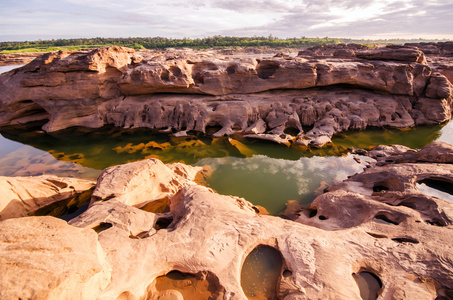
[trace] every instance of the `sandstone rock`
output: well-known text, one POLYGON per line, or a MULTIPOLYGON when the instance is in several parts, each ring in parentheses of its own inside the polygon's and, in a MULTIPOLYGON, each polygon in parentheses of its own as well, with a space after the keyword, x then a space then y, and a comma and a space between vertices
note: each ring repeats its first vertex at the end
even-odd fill
POLYGON ((198 172, 202 171, 202 167, 191 167, 180 164, 173 164, 168 167, 160 161, 156 159, 149 159, 121 165, 110 167, 104 170, 100 175, 95 189, 92 195, 91 206, 97 201, 107 201, 113 198, 128 205, 140 207, 145 205, 150 202, 162 199, 175 194, 184 186, 192 184, 198 172))
POLYGON ((410 163, 423 162, 436 163, 449 164, 453 163, 453 146, 444 142, 434 142, 421 148, 420 150, 416 151, 407 147, 399 145, 383 146, 376 146, 373 150, 369 151, 367 155, 377 160, 379 165, 398 163, 410 163))
POLYGON ((0 200, 0 221, 12 218, 16 218, 31 215, 52 215, 59 216, 67 213, 69 209, 79 207, 89 200, 90 196, 95 184, 93 181, 73 178, 65 178, 47 175, 32 177, 8 177, 0 176, 0 188, 2 196, 0 200))
POLYGON ((453 52, 453 42, 440 42, 438 43, 411 43, 405 44, 409 46, 416 47, 422 51, 423 51, 427 59, 427 63, 432 69, 437 71, 446 77, 451 82, 453 82, 453 58, 452 60, 453 52))
POLYGON ((105 254, 97 240, 96 233, 90 229, 82 229, 70 226, 64 221, 51 217, 28 217, 23 218, 0 221, 0 268, 2 275, 0 281, 0 299, 95 299, 99 297, 101 291, 106 288, 110 280, 110 267, 106 261, 105 254))
POLYGON ((413 47, 391 47, 366 50, 360 45, 350 46, 343 45, 320 48, 331 56, 305 56, 305 52, 296 57, 277 56, 269 58, 233 57, 215 55, 211 53, 183 52, 135 52, 128 48, 114 47, 78 52, 59 52, 46 54, 20 69, 0 76, 0 126, 42 122, 44 131, 51 132, 73 126, 97 127, 112 125, 125 128, 144 127, 175 132, 183 136, 192 130, 204 133, 211 127, 221 127, 213 136, 231 135, 236 133, 271 134, 279 135, 286 130, 299 130, 299 138, 322 146, 319 136, 326 136, 323 141, 328 142, 332 134, 351 129, 363 129, 369 126, 409 127, 414 125, 440 123, 450 118, 452 86, 444 76, 434 72, 421 58, 423 53, 413 47), (354 55, 333 56, 337 50, 354 51, 354 55), (313 126, 317 134, 302 131, 302 126, 313 126), (334 122, 327 127, 321 125, 330 117, 334 122))
POLYGON ((388 47, 375 49, 358 51, 356 53, 356 57, 371 60, 385 60, 406 61, 422 63, 426 64, 426 60, 423 52, 415 48, 408 47, 394 46, 386 46, 388 47))

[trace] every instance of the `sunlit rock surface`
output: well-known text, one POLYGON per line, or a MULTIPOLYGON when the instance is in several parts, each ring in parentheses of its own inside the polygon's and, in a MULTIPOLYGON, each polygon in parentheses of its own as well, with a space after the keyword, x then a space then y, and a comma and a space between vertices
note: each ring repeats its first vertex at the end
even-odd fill
POLYGON ((59 177, 50 175, 44 175, 33 177, 10 177, 0 176, 0 189, 1 193, 0 202, 0 221, 11 218, 15 218, 33 215, 49 215, 60 216, 67 212, 72 207, 79 207, 89 200, 93 189, 95 185, 95 181, 80 179, 59 177))
POLYGON ((195 184, 192 180, 201 170, 181 165, 165 165, 154 159, 106 169, 98 182, 97 192, 107 195, 109 187, 113 193, 106 197, 95 194, 87 211, 66 223, 51 217, 28 217, 1 221, 0 266, 3 275, 0 284, 0 296, 31 298, 124 299, 259 299, 271 297, 282 299, 360 299, 369 295, 373 299, 446 299, 453 293, 452 240, 453 204, 419 191, 416 184, 423 183, 443 190, 453 185, 451 162, 453 146, 443 143, 434 143, 418 151, 399 146, 380 147, 367 153, 378 160, 364 171, 326 189, 308 208, 292 211, 295 221, 262 214, 252 203, 240 198, 218 194, 208 188, 195 184), (168 193, 155 195, 153 188, 161 188, 182 178, 193 183, 173 186, 168 193), (164 195, 166 209, 147 209, 151 203, 160 202, 164 195), (139 205, 125 201, 125 194, 138 201, 139 205), (253 290, 265 281, 272 286, 253 290), (264 269, 275 277, 263 277, 264 269), (150 201, 141 209, 142 198, 150 201), (46 276, 35 276, 41 269, 46 276))
POLYGON ((29 217, 0 221, 0 270, 2 275, 0 281, 0 299, 96 299, 102 290, 106 288, 110 281, 111 268, 106 260, 106 256, 98 241, 95 231, 88 229, 83 229, 68 225, 65 221, 46 216, 47 217, 29 217))
MULTIPOLYGON (((357 45, 336 45, 329 47, 316 47, 300 52, 297 57, 281 55, 257 58, 249 56, 237 57, 220 55, 213 52, 174 51, 170 52, 145 51, 135 52, 131 49, 120 47, 101 48, 82 52, 58 52, 46 54, 23 67, 0 76, 0 126, 43 122, 45 131, 50 132, 74 126, 99 127, 109 124, 124 128, 145 127, 173 132, 180 136, 195 131, 221 136, 237 133, 286 144, 321 146, 329 142, 334 133, 374 126, 409 127, 422 124, 436 124, 450 119, 451 113, 452 87, 444 67, 434 63, 428 64, 424 52, 413 46, 389 46, 384 48, 366 49, 357 45)), ((443 52, 439 50, 438 57, 443 57, 443 52)), ((433 45, 440 49, 443 43, 433 45)))

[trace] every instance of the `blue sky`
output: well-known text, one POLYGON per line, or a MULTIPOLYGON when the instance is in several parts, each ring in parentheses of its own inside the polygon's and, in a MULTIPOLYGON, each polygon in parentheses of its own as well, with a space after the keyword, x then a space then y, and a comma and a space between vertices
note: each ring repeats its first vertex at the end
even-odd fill
POLYGON ((271 34, 277 37, 324 37, 369 38, 408 38, 453 39, 453 0, 324 0, 242 0, 238 1, 224 0, 58 0, 0 0, 0 41, 98 37, 149 37, 160 36, 176 38, 193 38, 217 35, 242 36, 267 36, 271 34))

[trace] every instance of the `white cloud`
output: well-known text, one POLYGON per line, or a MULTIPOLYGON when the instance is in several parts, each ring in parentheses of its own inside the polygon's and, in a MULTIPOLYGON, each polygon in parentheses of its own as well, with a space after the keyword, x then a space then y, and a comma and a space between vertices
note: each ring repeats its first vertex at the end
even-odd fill
POLYGON ((4 40, 6 36, 32 36, 36 39, 54 37, 93 37, 97 36, 114 37, 140 36, 201 37, 216 35, 259 36, 296 37, 304 36, 311 37, 384 37, 440 37, 453 38, 453 0, 435 0, 431 1, 411 0, 374 0, 370 1, 348 0, 254 0, 242 1, 212 0, 159 0, 155 1, 141 0, 122 1, 116 0, 45 0, 26 0, 20 1, 2 0, 0 4, 0 40, 4 40))

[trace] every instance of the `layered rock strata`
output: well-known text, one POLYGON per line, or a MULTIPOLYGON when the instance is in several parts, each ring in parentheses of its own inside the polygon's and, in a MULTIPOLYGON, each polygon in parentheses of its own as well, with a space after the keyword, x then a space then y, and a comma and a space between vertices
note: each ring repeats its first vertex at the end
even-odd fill
MULTIPOLYGON (((372 126, 410 127, 415 125, 440 123, 450 119, 453 87, 447 78, 427 65, 423 52, 414 47, 363 49, 345 45, 343 51, 337 50, 330 56, 316 54, 316 49, 302 52, 296 57, 281 55, 265 58, 244 57, 240 58, 204 53, 178 51, 170 52, 140 52, 120 47, 103 48, 82 52, 57 52, 43 55, 22 68, 0 75, 0 126, 7 126, 43 122, 45 131, 50 132, 74 126, 99 127, 109 124, 124 128, 145 127, 172 132, 180 136, 194 131, 220 136, 238 133, 254 138, 267 139, 282 143, 321 146, 329 142, 333 133, 372 126)), ((329 54, 330 48, 326 47, 324 51, 329 54)))
POLYGON ((166 166, 154 159, 106 169, 99 179, 88 210, 67 224, 52 217, 25 217, 0 222, 0 268, 3 274, 0 283, 0 295, 5 298, 58 299, 180 299, 191 296, 200 299, 247 299, 241 284, 241 273, 247 256, 255 249, 266 247, 273 248, 282 261, 277 271, 278 279, 271 288, 278 299, 362 299, 367 292, 374 299, 449 299, 453 292, 452 241, 453 204, 421 192, 415 184, 433 179, 453 186, 452 170, 453 146, 436 142, 418 151, 402 147, 380 147, 367 154, 377 158, 377 162, 365 171, 339 184, 328 187, 309 208, 300 211, 295 221, 260 214, 252 204, 241 198, 220 195, 205 187, 197 185, 191 179, 201 170, 181 165, 166 166), (363 288, 359 276, 374 278, 374 287, 363 288), (166 209, 150 209, 149 204, 166 199, 166 209), (191 285, 199 294, 186 294, 191 285), (124 189, 117 189, 118 182, 124 183, 124 189), (162 283, 175 280, 173 285, 162 283))

